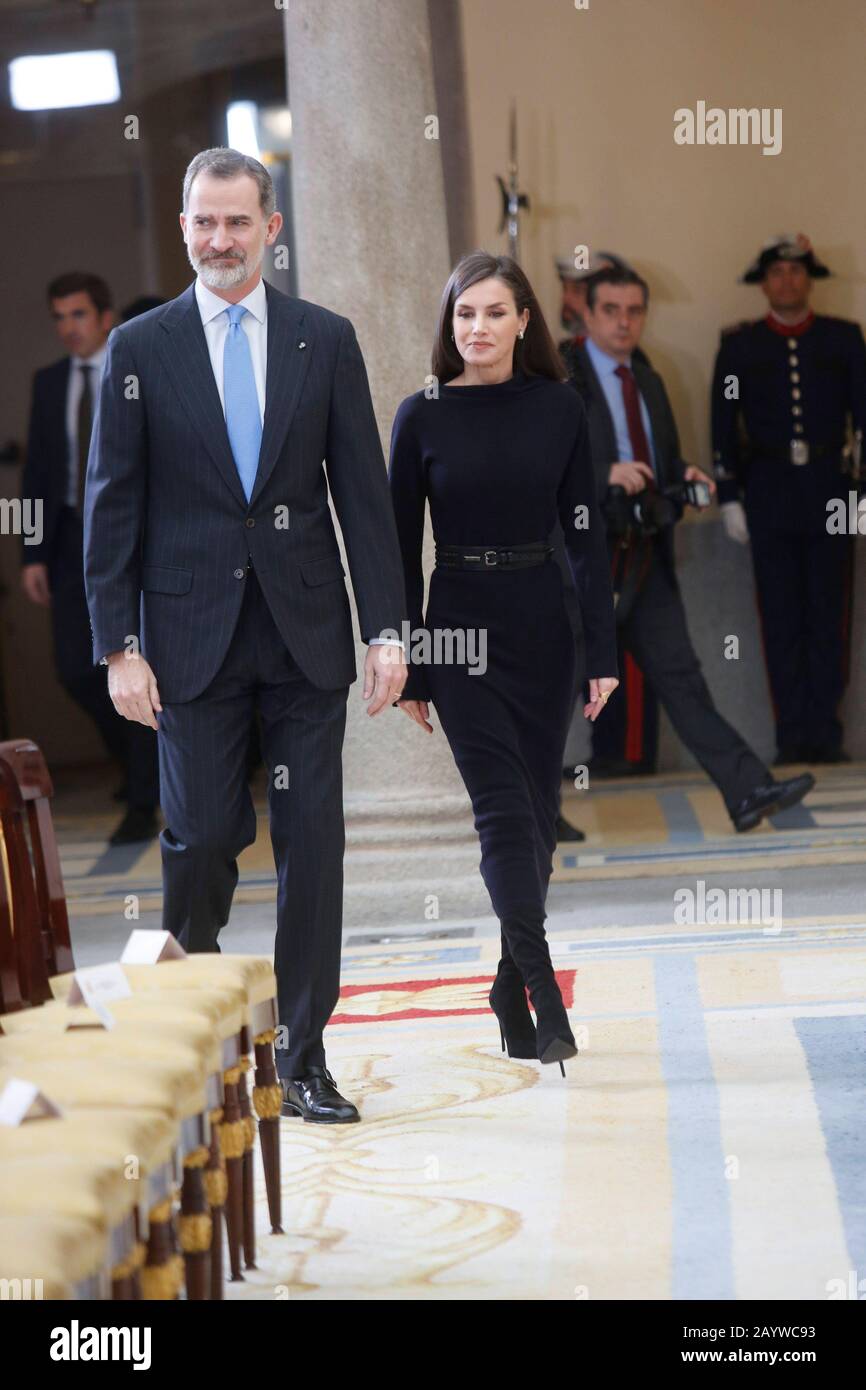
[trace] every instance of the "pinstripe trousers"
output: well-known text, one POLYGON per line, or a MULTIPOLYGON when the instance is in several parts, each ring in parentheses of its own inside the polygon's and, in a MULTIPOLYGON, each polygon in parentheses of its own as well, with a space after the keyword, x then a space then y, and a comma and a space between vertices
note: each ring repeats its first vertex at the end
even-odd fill
POLYGON ((167 704, 158 716, 161 799, 166 825, 161 834, 165 925, 189 953, 219 951, 218 933, 227 922, 238 877, 237 855, 256 838, 256 815, 245 772, 250 726, 257 707, 261 718, 263 755, 268 770, 270 831, 277 877, 275 959, 281 1032, 278 1036, 277 1069, 282 1078, 298 1077, 307 1066, 326 1063, 322 1033, 338 1001, 340 980, 344 834, 342 795, 342 754, 348 687, 322 690, 311 683, 297 665, 277 629, 252 567, 248 568, 240 614, 223 664, 204 692, 188 702, 167 704))

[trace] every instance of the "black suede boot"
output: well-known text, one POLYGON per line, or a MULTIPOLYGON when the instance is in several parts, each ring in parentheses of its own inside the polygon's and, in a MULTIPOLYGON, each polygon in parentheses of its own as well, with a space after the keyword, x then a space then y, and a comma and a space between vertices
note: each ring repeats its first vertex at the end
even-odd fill
POLYGON ((564 1060, 577 1054, 577 1048, 553 968, 543 924, 543 916, 537 909, 514 911, 500 921, 512 957, 529 991, 531 1001, 536 1013, 536 1056, 543 1063, 559 1062, 561 1071, 565 1076, 564 1060))
POLYGON ((489 994, 489 1003, 499 1022, 502 1050, 507 1050, 509 1058, 536 1059, 537 1053, 535 1026, 530 1012, 523 980, 509 950, 503 933, 501 940, 502 956, 499 963, 497 975, 489 994))

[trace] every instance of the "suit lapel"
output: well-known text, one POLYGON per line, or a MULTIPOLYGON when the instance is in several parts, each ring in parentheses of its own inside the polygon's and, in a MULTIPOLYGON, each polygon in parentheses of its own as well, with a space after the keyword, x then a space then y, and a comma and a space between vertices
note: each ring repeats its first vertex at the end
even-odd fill
POLYGON ((268 312, 267 335, 266 404, 258 468, 250 505, 257 500, 272 473, 282 448, 305 381, 314 345, 310 333, 301 331, 305 311, 299 302, 281 293, 265 282, 268 312))
POLYGON ((645 362, 633 359, 632 367, 638 389, 646 405, 652 433, 652 441, 659 487, 666 486, 666 481, 664 460, 665 452, 664 425, 659 409, 655 375, 645 362))
POLYGON ((246 511, 247 503, 237 470, 226 430, 225 421, 194 290, 194 282, 170 306, 160 320, 160 326, 164 331, 159 337, 159 350, 170 380, 175 386, 180 400, 229 489, 246 511))
POLYGON ((258 470, 249 505, 243 490, 227 433, 224 414, 211 363, 193 283, 167 307, 160 320, 159 353, 182 404, 229 489, 245 511, 255 502, 275 466, 305 379, 312 343, 297 333, 304 313, 296 302, 265 284, 268 308, 267 341, 266 404, 258 470), (300 341, 306 342, 303 351, 297 347, 300 341))
POLYGON ((591 358, 582 343, 579 348, 579 354, 584 374, 591 407, 595 414, 597 422, 604 437, 605 453, 604 464, 617 461, 617 448, 614 424, 606 398, 596 373, 591 358))

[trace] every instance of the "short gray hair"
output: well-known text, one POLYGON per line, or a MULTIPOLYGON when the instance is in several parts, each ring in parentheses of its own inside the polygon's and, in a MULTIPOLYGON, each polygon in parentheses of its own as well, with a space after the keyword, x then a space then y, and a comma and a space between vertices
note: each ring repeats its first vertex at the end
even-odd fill
POLYGON ((260 209, 267 221, 275 211, 275 195, 272 179, 264 165, 254 158, 229 147, 215 147, 200 152, 193 158, 186 170, 183 183, 183 202, 182 211, 187 214, 191 187, 197 175, 205 171, 214 177, 227 180, 244 174, 252 177, 258 185, 260 209))

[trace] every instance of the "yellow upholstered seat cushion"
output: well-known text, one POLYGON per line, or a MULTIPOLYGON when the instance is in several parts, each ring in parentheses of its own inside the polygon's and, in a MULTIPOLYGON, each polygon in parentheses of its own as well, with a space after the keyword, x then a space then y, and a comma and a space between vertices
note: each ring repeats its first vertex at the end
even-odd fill
POLYGON ((30 1212, 61 1213, 94 1222, 110 1231, 121 1223, 133 1210, 139 1194, 135 1184, 127 1180, 122 1168, 102 1159, 77 1155, 39 1155, 31 1154, 14 1159, 5 1155, 0 1161, 0 1213, 19 1214, 30 1212))
MULTIPOLYGON (((107 1067, 123 1059, 144 1068, 155 1062, 188 1074, 192 1080, 197 1078, 203 1087, 208 1075, 220 1070, 219 1054, 214 1059, 214 1041, 206 1037, 197 1048, 188 1039, 182 1042, 163 1033, 120 1024, 112 1029, 77 1029, 72 1031, 31 1033, 0 1038, 0 1065, 22 1065, 29 1060, 54 1060, 73 1063, 79 1061, 102 1061, 107 1067)), ((200 1106, 191 1113, 198 1113, 204 1106, 200 1106)))
MULTIPOLYGON (((107 1233, 94 1223, 68 1216, 32 1213, 9 1215, 0 1213, 0 1279, 40 1280, 43 1299, 69 1299, 75 1295, 74 1285, 104 1269, 108 1254, 107 1233)), ((7 1321, 11 1310, 7 1308, 7 1321)))
POLYGON ((169 1010, 163 1010, 159 1018, 118 1019, 111 1030, 103 1029, 94 1011, 61 1005, 59 1009, 53 1008, 28 1011, 44 1015, 43 1027, 37 1030, 33 1028, 0 1038, 0 1058, 6 1044, 18 1040, 38 1039, 58 1056, 65 1056, 66 1039, 88 1039, 97 1050, 100 1040, 104 1047, 131 1050, 137 1042, 142 1057, 157 1049, 154 1055, 173 1054, 175 1047, 181 1056, 184 1050, 190 1050, 197 1055, 207 1074, 222 1071, 222 1051, 220 1041, 206 1021, 195 1016, 178 1017, 169 1010))
MULTIPOLYGON (((245 1009, 238 990, 193 987, 188 989, 156 990, 142 990, 126 998, 112 1001, 106 1006, 117 1021, 130 1022, 141 1020, 158 1029, 164 1019, 204 1021, 220 1041, 235 1036, 242 1026, 245 1009)), ((65 998, 49 1001, 36 1008, 30 1008, 0 1016, 0 1033, 7 1036, 50 1029, 65 1030, 73 1010, 76 1019, 98 1023, 97 1015, 83 1005, 69 1005, 65 998)))
POLYGON ((79 1109, 86 1108, 156 1109, 176 1121, 203 1112, 206 1100, 204 1076, 175 1061, 152 1061, 136 1062, 122 1057, 113 1059, 110 1066, 103 1060, 37 1060, 17 1057, 0 1062, 0 1090, 12 1076, 31 1081, 61 1108, 79 1109))
MULTIPOLYGON (((276 997, 277 987, 272 963, 268 958, 249 955, 232 956, 220 953, 197 953, 182 960, 165 961, 155 965, 122 965, 133 990, 152 988, 188 988, 191 980, 201 985, 241 989, 247 1003, 251 1006, 276 997)), ((50 985, 55 998, 65 997, 71 988, 72 974, 53 976, 50 985)))
POLYGON ((92 1157, 113 1165, 128 1175, 128 1181, 135 1185, 134 1174, 137 1168, 145 1178, 171 1160, 176 1146, 177 1127, 165 1114, 155 1110, 110 1110, 94 1108, 86 1110, 72 1110, 61 1116, 52 1116, 25 1122, 18 1126, 0 1126, 0 1167, 6 1158, 14 1159, 30 1155, 92 1157))

